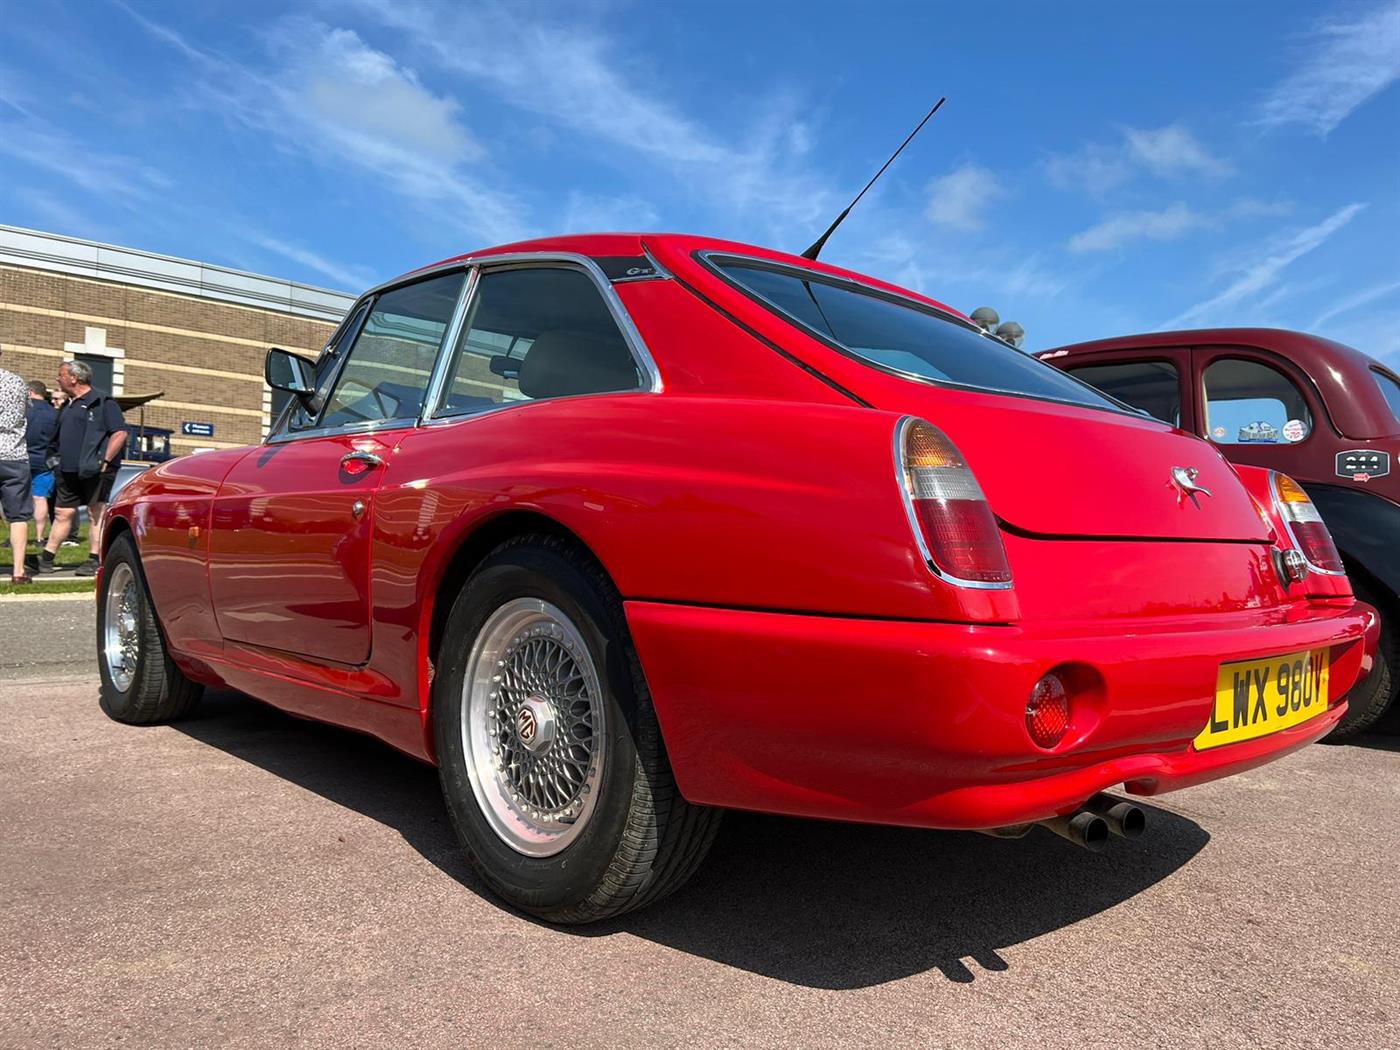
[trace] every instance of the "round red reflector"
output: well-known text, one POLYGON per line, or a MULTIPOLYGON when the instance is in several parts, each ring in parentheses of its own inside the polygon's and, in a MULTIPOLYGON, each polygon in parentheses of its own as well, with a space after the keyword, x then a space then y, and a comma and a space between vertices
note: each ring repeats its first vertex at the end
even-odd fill
POLYGON ((1057 745, 1064 736, 1069 726, 1070 717, 1069 698, 1065 685, 1059 676, 1052 672, 1038 681, 1032 690, 1026 711, 1026 723, 1031 738, 1040 748, 1050 749, 1057 745))

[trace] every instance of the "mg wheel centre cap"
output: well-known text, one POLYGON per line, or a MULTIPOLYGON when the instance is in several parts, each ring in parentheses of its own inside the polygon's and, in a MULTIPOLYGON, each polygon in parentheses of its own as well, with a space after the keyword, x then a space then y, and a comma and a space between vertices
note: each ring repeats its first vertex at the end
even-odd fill
POLYGON ((548 702, 536 697, 531 697, 525 701, 517 711, 515 720, 517 734, 523 746, 533 753, 541 752, 549 747, 556 735, 556 719, 552 707, 548 702))

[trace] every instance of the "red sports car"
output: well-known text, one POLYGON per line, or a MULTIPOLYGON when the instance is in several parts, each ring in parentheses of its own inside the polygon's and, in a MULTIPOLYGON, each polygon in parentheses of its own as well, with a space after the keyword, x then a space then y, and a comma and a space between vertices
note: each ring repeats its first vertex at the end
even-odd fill
POLYGON ((1142 812, 1104 789, 1151 795, 1254 767, 1328 733, 1375 645, 1375 618, 1340 575, 1308 570, 1337 561, 1329 536, 1302 490, 1283 474, 1229 465, 1210 444, 1150 418, 983 333, 949 307, 878 280, 763 248, 686 236, 617 234, 548 239, 477 252, 412 273, 363 295, 315 362, 273 348, 266 380, 292 397, 264 444, 165 462, 131 483, 109 509, 98 601, 102 705, 114 719, 145 724, 188 714, 204 685, 229 685, 294 713, 360 729, 438 767, 452 821, 483 878, 510 902, 557 922, 593 921, 652 901, 677 887, 702 859, 723 808, 1017 835, 1039 822, 1084 845, 1140 830, 1142 812))

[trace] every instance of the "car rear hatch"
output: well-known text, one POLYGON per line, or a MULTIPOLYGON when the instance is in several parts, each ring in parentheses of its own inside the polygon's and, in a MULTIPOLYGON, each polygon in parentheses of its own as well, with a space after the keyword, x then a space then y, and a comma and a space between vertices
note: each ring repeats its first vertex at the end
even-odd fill
POLYGON ((1026 398, 929 388, 915 381, 884 378, 864 385, 863 395, 877 407, 915 414, 936 424, 961 449, 999 519, 1009 529, 1040 535, 1084 538, 1268 542, 1272 535, 1252 500, 1223 458, 1207 443, 1166 425, 1124 412, 1092 409, 1026 398))
POLYGON ((688 258, 673 254, 671 261, 689 266, 734 318, 762 334, 805 367, 824 376, 849 395, 874 407, 922 417, 946 433, 965 455, 999 520, 1009 529, 1047 537, 1263 542, 1271 532, 1229 465, 1210 444, 1136 412, 1062 372, 980 331, 938 304, 856 276, 724 251, 701 251, 688 258))

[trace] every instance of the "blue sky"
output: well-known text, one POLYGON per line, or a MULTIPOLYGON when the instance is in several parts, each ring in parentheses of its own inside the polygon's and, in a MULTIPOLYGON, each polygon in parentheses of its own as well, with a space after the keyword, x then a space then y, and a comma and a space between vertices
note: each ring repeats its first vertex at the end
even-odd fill
POLYGON ((819 233, 940 94, 950 101, 830 242, 823 258, 909 285, 966 310, 987 302, 1028 328, 1027 348, 1150 328, 1258 323, 1317 331, 1400 363, 1400 1, 1087 4, 587 3, 419 3, 409 0, 284 4, 223 0, 189 3, 31 0, 8 4, 0 24, 0 221, 277 274, 350 291, 440 257, 539 233, 660 228, 714 234, 799 251, 819 233))

